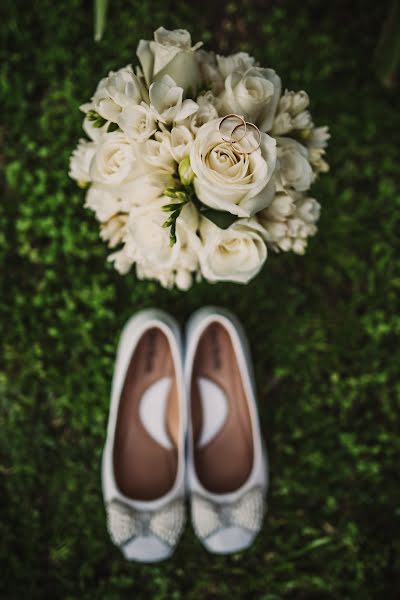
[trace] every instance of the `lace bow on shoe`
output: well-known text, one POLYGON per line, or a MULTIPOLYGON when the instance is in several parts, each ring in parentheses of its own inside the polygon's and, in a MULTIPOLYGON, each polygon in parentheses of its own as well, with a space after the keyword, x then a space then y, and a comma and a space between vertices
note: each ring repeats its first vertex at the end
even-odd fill
POLYGON ((265 510, 264 494, 261 487, 254 487, 242 496, 240 499, 233 503, 220 504, 212 502, 198 494, 193 494, 192 507, 192 514, 194 527, 198 536, 204 539, 222 529, 229 527, 240 527, 256 533, 259 530, 265 510))
POLYGON ((185 517, 184 504, 182 499, 178 498, 156 511, 142 511, 136 510, 117 500, 113 500, 107 504, 107 527, 112 540, 117 546, 122 546, 135 537, 141 536, 146 537, 155 536, 171 547, 175 545, 182 531, 185 521, 185 517))

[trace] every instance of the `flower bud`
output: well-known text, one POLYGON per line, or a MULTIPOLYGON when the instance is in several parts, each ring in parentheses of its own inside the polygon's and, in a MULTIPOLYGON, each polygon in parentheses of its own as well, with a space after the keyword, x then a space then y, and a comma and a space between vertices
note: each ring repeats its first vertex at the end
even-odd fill
POLYGON ((178 171, 182 184, 186 186, 191 184, 194 178, 194 173, 191 167, 190 160, 190 156, 186 156, 179 164, 178 171))

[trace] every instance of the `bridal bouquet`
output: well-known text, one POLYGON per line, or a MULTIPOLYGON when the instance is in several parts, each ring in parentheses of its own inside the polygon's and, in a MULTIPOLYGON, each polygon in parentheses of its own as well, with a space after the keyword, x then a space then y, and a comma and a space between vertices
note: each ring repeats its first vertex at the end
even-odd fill
POLYGON ((101 80, 90 102, 80 107, 85 114, 83 127, 89 139, 81 139, 70 159, 70 176, 87 189, 85 206, 93 211, 100 224, 100 236, 114 251, 108 258, 122 275, 135 265, 138 278, 155 278, 164 286, 187 290, 194 280, 248 282, 258 273, 266 260, 268 250, 305 253, 308 238, 316 233, 321 205, 307 193, 319 173, 329 170, 324 155, 329 135, 327 127, 315 127, 309 111, 309 97, 304 91, 282 91, 280 78, 273 69, 259 67, 254 58, 243 52, 224 57, 201 49, 201 43, 192 46, 190 34, 184 30, 169 31, 159 27, 152 41, 141 40, 136 51, 141 66, 126 66, 101 80))

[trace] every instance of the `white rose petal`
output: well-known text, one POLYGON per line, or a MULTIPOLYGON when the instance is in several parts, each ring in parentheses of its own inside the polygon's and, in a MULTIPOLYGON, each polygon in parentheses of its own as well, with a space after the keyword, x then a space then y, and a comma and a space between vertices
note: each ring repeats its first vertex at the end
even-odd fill
POLYGON ((185 30, 177 30, 169 31, 161 27, 154 34, 154 41, 140 40, 137 50, 137 55, 140 61, 145 79, 148 86, 153 82, 161 79, 166 75, 172 76, 177 85, 183 88, 185 93, 192 92, 192 94, 196 91, 199 79, 199 72, 195 52, 201 43, 191 47, 191 38, 190 33, 185 30))
POLYGON ((228 56, 223 56, 217 55, 216 58, 219 70, 223 78, 225 79, 234 72, 241 74, 245 73, 249 69, 255 66, 255 59, 245 52, 241 52, 228 56))
POLYGON ((277 139, 278 146, 279 174, 283 186, 288 186, 298 191, 304 191, 308 189, 314 180, 315 177, 308 159, 308 151, 303 145, 290 138, 281 137, 277 139))
POLYGON ((267 249, 263 237, 263 228, 253 219, 245 219, 237 221, 227 229, 221 229, 207 219, 202 218, 200 229, 202 244, 199 255, 201 270, 204 277, 210 282, 225 281, 231 281, 241 283, 248 283, 261 269, 267 257, 267 249))
POLYGON ((275 169, 276 157, 275 140, 266 134, 261 134, 261 147, 250 154, 240 154, 234 146, 222 139, 219 130, 220 120, 216 119, 202 126, 198 132, 192 148, 190 158, 191 166, 195 174, 194 185, 198 197, 204 204, 216 209, 226 211, 241 217, 249 217, 266 206, 272 199, 274 188, 271 178, 275 169))
POLYGON ((89 142, 83 139, 80 139, 77 147, 73 152, 70 159, 70 165, 69 176, 82 184, 87 183, 91 181, 90 170, 90 165, 96 150, 96 146, 93 142, 89 142))
POLYGON ((103 137, 91 162, 90 173, 92 180, 96 182, 114 185, 121 183, 132 175, 134 165, 137 160, 134 147, 124 133, 116 131, 103 137))
POLYGON ((247 120, 255 124, 264 132, 269 131, 272 126, 281 90, 281 83, 280 79, 272 69, 263 69, 256 67, 252 67, 242 74, 237 72, 232 73, 225 79, 225 88, 219 97, 221 101, 223 114, 233 113, 241 115, 247 120))

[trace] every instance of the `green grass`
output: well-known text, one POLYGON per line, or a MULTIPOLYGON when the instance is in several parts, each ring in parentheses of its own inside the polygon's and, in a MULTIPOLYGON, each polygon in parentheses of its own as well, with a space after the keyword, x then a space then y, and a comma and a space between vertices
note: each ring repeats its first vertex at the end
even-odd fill
POLYGON ((389 96, 376 81, 370 65, 386 8, 385 1, 296 1, 190 2, 110 1, 106 33, 101 44, 93 41, 92 2, 82 0, 15 2, 7 0, 0 7, 2 54, 0 64, 2 201, 0 205, 1 310, 0 425, 0 597, 6 599, 121 600, 317 599, 398 600, 400 587, 400 484, 399 480, 400 426, 399 339, 400 334, 399 181, 400 108, 397 95, 389 96), (165 291, 153 282, 139 282, 132 276, 120 277, 105 261, 107 253, 93 216, 83 208, 84 193, 67 177, 68 157, 82 131, 78 105, 88 99, 101 76, 134 60, 137 42, 159 26, 190 28, 194 38, 221 52, 244 49, 281 74, 285 86, 310 92, 315 122, 331 126, 332 138, 328 154, 331 170, 312 190, 323 206, 319 235, 311 241, 307 256, 271 255, 263 272, 248 286, 198 284, 187 293, 165 291), (107 536, 100 486, 100 460, 108 413, 109 393, 117 338, 125 320, 138 309, 154 306, 173 312, 182 324, 193 310, 209 302, 232 308, 246 325, 255 361, 261 418, 270 455, 271 475, 268 516, 254 546, 244 553, 222 558, 207 554, 188 527, 172 559, 155 567, 126 563, 107 536))

